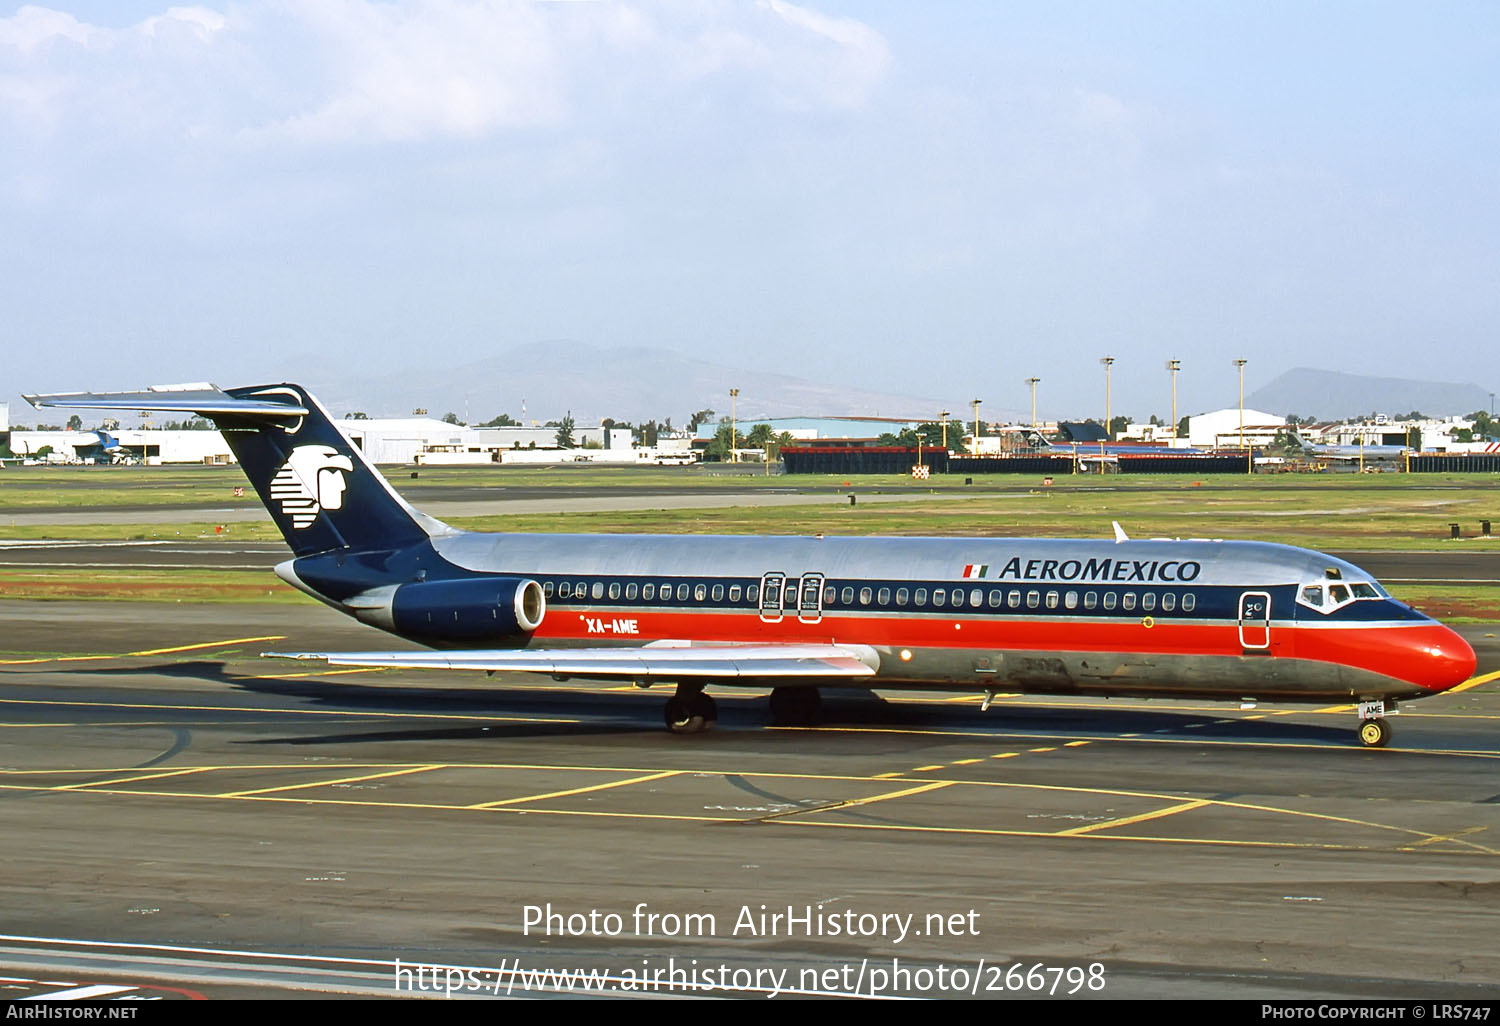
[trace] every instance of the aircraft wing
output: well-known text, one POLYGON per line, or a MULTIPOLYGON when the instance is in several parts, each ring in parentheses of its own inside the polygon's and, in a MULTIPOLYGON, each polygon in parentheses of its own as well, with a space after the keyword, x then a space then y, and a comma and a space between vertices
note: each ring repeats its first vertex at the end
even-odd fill
POLYGON ((651 645, 636 647, 521 650, 379 651, 332 653, 304 652, 266 652, 265 657, 328 661, 328 665, 425 669, 530 672, 568 678, 623 678, 645 680, 752 678, 857 678, 875 676, 880 657, 867 646, 820 644, 751 645, 651 645))

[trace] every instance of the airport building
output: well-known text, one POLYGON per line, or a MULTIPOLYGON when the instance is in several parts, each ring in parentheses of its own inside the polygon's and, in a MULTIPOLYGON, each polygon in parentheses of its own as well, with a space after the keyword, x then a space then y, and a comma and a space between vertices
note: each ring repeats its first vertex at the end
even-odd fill
POLYGON ((1274 442, 1277 434, 1286 429, 1286 417, 1251 409, 1235 407, 1189 417, 1187 442, 1190 446, 1207 449, 1217 449, 1266 446, 1274 442))
POLYGON ((478 428, 425 418, 382 418, 341 421, 338 426, 373 464, 447 465, 534 462, 557 462, 582 453, 587 460, 631 462, 636 460, 630 428, 578 427, 573 428, 574 450, 562 450, 557 445, 557 427, 516 426, 493 428, 478 428))
POLYGON ((11 432, 9 445, 16 458, 58 463, 97 462, 143 462, 153 465, 166 463, 219 465, 236 462, 220 432, 213 430, 177 430, 121 429, 107 432, 80 430, 19 430, 11 432))

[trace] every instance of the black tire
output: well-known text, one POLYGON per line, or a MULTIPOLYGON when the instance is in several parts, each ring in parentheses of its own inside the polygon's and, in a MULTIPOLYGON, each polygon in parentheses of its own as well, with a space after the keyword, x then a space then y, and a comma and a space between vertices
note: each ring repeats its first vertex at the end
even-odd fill
POLYGON ((705 719, 696 703, 690 699, 675 696, 668 699, 664 708, 664 721, 668 731, 677 734, 692 734, 702 732, 705 728, 705 719))
POLYGON ((1392 732, 1389 723, 1383 719, 1364 720, 1360 725, 1358 731, 1359 740, 1364 747, 1371 748, 1378 748, 1385 747, 1389 742, 1392 732))
POLYGON ((816 687, 779 687, 772 690, 769 701, 772 724, 776 726, 794 726, 798 727, 813 726, 821 722, 821 697, 816 687))
POLYGON ((713 697, 701 691, 694 701, 694 712, 702 717, 703 724, 701 728, 704 731, 712 730, 716 725, 717 719, 717 703, 713 697))

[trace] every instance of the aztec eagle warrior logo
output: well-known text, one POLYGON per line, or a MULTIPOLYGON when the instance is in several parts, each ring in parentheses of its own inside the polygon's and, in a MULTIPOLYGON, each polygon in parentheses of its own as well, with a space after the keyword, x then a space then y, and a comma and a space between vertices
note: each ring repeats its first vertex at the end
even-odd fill
POLYGON ((294 448, 272 479, 270 485, 270 498, 279 504, 283 514, 290 518, 295 529, 307 528, 322 510, 337 510, 342 507, 347 484, 344 475, 354 469, 350 458, 325 445, 304 445, 294 448))

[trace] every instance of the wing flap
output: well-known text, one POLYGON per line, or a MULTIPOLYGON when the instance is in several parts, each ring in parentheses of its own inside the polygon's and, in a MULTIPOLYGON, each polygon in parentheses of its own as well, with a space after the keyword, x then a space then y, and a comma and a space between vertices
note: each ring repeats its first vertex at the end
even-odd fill
POLYGON ((417 669, 446 669, 497 672, 531 672, 565 677, 651 679, 705 678, 709 679, 810 677, 817 678, 854 678, 874 676, 880 662, 877 653, 864 646, 816 645, 740 645, 726 646, 690 645, 507 651, 380 651, 333 653, 262 653, 267 657, 328 661, 328 665, 417 669))

